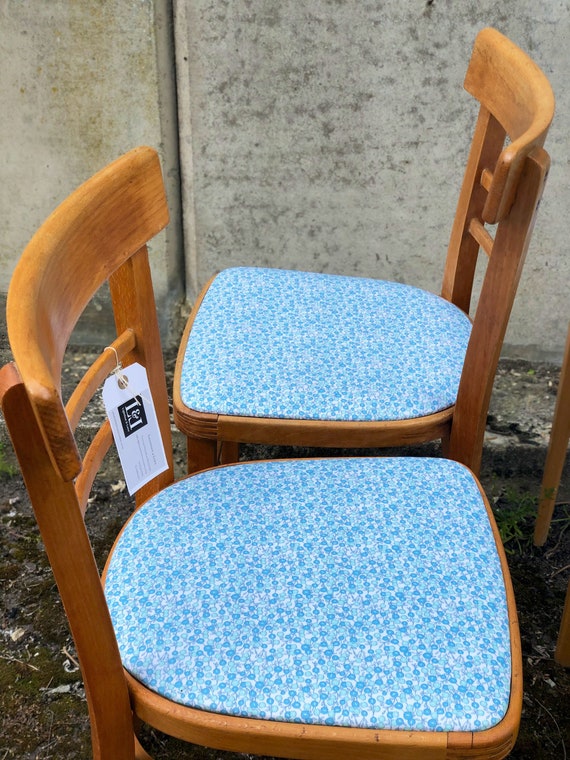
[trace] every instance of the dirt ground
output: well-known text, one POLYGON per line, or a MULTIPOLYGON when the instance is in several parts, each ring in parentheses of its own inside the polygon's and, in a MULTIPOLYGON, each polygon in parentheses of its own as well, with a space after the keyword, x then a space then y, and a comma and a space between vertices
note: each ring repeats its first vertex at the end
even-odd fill
MULTIPOLYGON (((525 673, 524 709, 519 739, 511 757, 526 760, 560 760, 570 752, 570 672, 554 664, 553 655, 570 569, 570 491, 568 473, 564 476, 555 517, 547 544, 539 549, 532 546, 532 532, 557 383, 557 369, 547 365, 533 367, 519 362, 502 362, 489 416, 482 480, 496 513, 508 554, 520 617, 525 673)), ((0 500, 0 760, 18 758, 38 760, 87 758, 91 756, 87 709, 73 644, 21 479, 9 471, 14 461, 4 430, 0 426, 0 439, 5 444, 0 464, 0 500)), ((117 529, 132 508, 116 462, 110 460, 96 485, 87 518, 96 556, 102 565, 117 529)), ((153 757, 207 760, 246 757, 187 745, 147 730, 144 740, 153 757)), ((246 448, 244 457, 291 455, 289 450, 246 448)), ((184 462, 184 444, 178 437, 176 452, 180 470, 184 462)), ((83 361, 82 354, 71 358, 70 379, 83 361)))

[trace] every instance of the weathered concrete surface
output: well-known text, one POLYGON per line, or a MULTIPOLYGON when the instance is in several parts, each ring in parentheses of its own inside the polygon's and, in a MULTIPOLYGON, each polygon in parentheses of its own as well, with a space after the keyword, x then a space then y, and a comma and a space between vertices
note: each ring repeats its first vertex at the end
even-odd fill
POLYGON ((516 357, 560 360, 570 311, 567 302, 570 262, 566 252, 566 219, 570 193, 568 169, 570 108, 567 79, 570 63, 570 14, 567 2, 537 3, 533 0, 488 0, 408 2, 389 0, 357 3, 346 0, 267 0, 257 4, 250 1, 174 0, 185 224, 187 288, 189 296, 215 271, 233 265, 254 264, 389 278, 439 290, 447 243, 475 113, 474 104, 461 88, 475 33, 485 25, 495 26, 531 54, 550 77, 558 100, 557 116, 547 144, 553 158, 553 167, 507 337, 505 354, 516 357))
MULTIPOLYGON (((570 260, 566 255, 566 208, 570 199, 569 130, 570 11, 567 2, 418 0, 414 2, 319 0, 309 4, 294 0, 136 0, 83 3, 60 0, 32 3, 0 2, 0 95, 0 309, 14 265, 29 237, 54 206, 85 178, 127 149, 143 142, 160 148, 173 220, 169 229, 153 246, 154 276, 164 339, 174 344, 179 336, 178 305, 185 296, 191 302, 198 288, 214 271, 234 264, 257 264, 391 278, 439 291, 443 263, 475 109, 461 86, 475 33, 484 25, 495 25, 531 53, 551 78, 558 100, 557 116, 547 143, 554 163, 506 342, 506 356, 560 361, 569 313, 567 302, 570 260), (180 189, 178 166, 178 137, 182 155, 183 184, 180 189), (184 205, 185 255, 179 234, 184 205), (174 87, 174 51, 176 55, 178 91, 174 87), (176 47, 170 23, 174 5, 176 47)), ((106 332, 95 305, 76 339, 91 342, 106 332)))
MULTIPOLYGON (((0 109, 0 291, 6 293, 10 275, 23 248, 35 229, 58 203, 81 182, 122 153, 140 144, 149 144, 160 149, 167 183, 173 222, 169 230, 153 244, 154 279, 163 318, 163 334, 168 338, 170 317, 183 296, 183 262, 181 254, 177 136, 171 25, 168 0, 112 0, 84 3, 61 0, 27 3, 5 0, 0 3, 0 89, 2 105, 0 109)), ((95 306, 81 334, 89 340, 101 335, 104 329, 95 306)))

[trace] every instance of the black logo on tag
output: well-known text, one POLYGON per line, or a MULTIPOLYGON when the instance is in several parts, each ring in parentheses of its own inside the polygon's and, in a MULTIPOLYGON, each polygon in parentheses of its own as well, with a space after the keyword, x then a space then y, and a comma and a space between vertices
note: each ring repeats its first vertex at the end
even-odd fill
POLYGON ((142 397, 137 396, 118 407, 118 411, 122 426, 125 438, 136 432, 147 425, 147 418, 143 403, 142 397))

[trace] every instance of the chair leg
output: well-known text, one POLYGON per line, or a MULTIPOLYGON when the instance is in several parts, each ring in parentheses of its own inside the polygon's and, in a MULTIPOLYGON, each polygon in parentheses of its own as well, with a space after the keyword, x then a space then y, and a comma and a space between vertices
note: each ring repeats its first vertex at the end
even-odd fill
POLYGON ((152 756, 147 753, 140 743, 138 739, 135 734, 135 760, 153 760, 152 756))
POLYGON ((200 439, 189 437, 187 439, 187 473, 191 474, 217 465, 217 441, 212 439, 200 439))
POLYGON ((449 452, 451 432, 450 428, 448 428, 445 434, 441 438, 441 448, 442 456, 447 458, 449 456, 449 452))
POLYGON ((231 464, 239 461, 239 442, 231 441, 220 441, 218 448, 218 460, 220 464, 231 464))
POLYGON ((541 489, 541 495, 534 535, 534 544, 540 547, 545 543, 549 530, 570 436, 570 329, 569 331, 560 378, 551 434, 541 489))
POLYGON ((555 661, 564 667, 570 667, 570 582, 569 582, 562 618, 555 654, 555 661))
POLYGON ((139 717, 135 713, 134 712, 132 716, 133 720, 134 738, 135 752, 135 760, 153 760, 152 756, 148 754, 144 748, 141 744, 138 737, 143 723, 139 717))

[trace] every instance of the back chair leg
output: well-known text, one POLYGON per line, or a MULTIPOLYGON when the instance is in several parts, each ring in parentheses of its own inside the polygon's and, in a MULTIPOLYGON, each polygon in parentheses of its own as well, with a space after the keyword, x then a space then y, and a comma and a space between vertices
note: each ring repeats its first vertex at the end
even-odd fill
POLYGON ((220 441, 218 449, 218 462, 221 464, 232 464, 239 461, 239 452, 240 454, 239 442, 233 441, 220 441))
POLYGON ((187 439, 187 457, 188 475, 217 465, 217 441, 210 439, 200 439, 189 437, 187 439))
POLYGON ((138 737, 143 723, 137 715, 133 714, 134 741, 135 747, 135 760, 155 760, 152 756, 148 754, 140 742, 138 737))
POLYGON ((135 735, 135 760, 153 760, 152 756, 147 753, 140 743, 137 737, 135 735))
POLYGON ((450 443, 451 431, 449 427, 443 436, 442 434, 441 441, 441 451, 443 457, 449 457, 449 451, 450 443))
MULTIPOLYGON (((568 443, 570 439, 570 327, 569 327, 563 363, 561 371, 551 434, 541 489, 541 496, 534 536, 535 545, 542 546, 547 538, 567 452, 568 443)), ((555 654, 555 660, 564 667, 570 667, 570 584, 569 582, 555 654)))
POLYGON ((568 443, 570 436, 570 329, 569 329, 563 364, 561 372, 551 434, 541 489, 541 494, 534 536, 534 545, 542 546, 547 538, 567 451, 568 443))
POLYGON ((570 581, 569 583, 565 603, 555 654, 555 661, 563 667, 570 667, 570 581))

